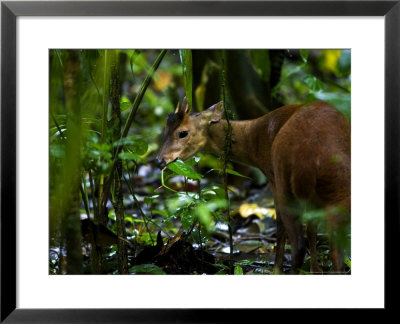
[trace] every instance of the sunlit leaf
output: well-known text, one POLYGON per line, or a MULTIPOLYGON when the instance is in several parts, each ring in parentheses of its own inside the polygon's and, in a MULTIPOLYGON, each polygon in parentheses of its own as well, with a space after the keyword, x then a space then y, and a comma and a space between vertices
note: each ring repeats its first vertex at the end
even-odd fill
POLYGON ((344 258, 344 262, 350 269, 351 267, 351 260, 347 257, 344 258))
POLYGON ((114 210, 110 210, 108 214, 108 218, 115 221, 116 219, 116 215, 114 210))
POLYGON ((328 70, 334 72, 336 71, 337 66, 339 59, 341 55, 341 50, 325 50, 324 52, 323 50, 324 56, 324 67, 328 70))
POLYGON ((267 216, 267 217, 271 217, 276 220, 276 212, 274 208, 267 208, 261 207, 256 204, 252 204, 244 203, 239 207, 239 212, 242 217, 246 218, 252 215, 255 215, 261 219, 262 219, 267 216))
POLYGON ((130 100, 129 99, 129 98, 122 96, 120 99, 120 107, 121 111, 124 111, 130 108, 131 104, 130 100))

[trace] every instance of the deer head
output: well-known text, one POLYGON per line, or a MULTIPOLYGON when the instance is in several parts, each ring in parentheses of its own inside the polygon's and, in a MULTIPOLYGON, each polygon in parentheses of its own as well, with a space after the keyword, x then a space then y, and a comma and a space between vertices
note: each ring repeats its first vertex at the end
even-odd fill
POLYGON ((209 135, 208 130, 210 124, 219 122, 222 118, 223 108, 222 102, 217 103, 201 113, 189 114, 189 107, 185 96, 180 107, 178 102, 176 110, 168 116, 164 133, 164 137, 163 144, 156 159, 156 162, 160 168, 164 168, 169 163, 177 159, 186 160, 190 158, 195 154, 203 149, 207 143, 209 135))

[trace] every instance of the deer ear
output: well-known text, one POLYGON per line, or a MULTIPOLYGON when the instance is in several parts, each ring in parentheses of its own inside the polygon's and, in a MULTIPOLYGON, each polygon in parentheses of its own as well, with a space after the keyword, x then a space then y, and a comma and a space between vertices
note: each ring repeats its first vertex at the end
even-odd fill
POLYGON ((182 104, 180 107, 179 101, 175 110, 175 114, 180 113, 184 114, 188 114, 189 112, 189 108, 186 97, 185 96, 182 102, 182 104))
POLYGON ((185 114, 189 113, 189 107, 186 97, 184 97, 182 104, 181 111, 185 114))
POLYGON ((179 112, 180 108, 179 102, 178 101, 177 106, 175 110, 175 114, 179 112))
POLYGON ((224 106, 222 101, 221 101, 216 104, 212 106, 206 110, 207 114, 209 114, 210 117, 209 122, 210 124, 219 122, 222 118, 224 111, 224 106))

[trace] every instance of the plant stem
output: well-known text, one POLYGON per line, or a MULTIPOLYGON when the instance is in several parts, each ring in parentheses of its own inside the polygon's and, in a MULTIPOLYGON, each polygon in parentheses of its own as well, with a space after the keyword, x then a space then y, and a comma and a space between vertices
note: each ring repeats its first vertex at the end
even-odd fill
POLYGON ((226 103, 225 90, 225 69, 224 58, 222 58, 222 66, 221 87, 222 99, 224 107, 224 115, 227 122, 227 125, 225 137, 224 155, 223 176, 223 181, 225 192, 225 197, 227 205, 226 213, 226 217, 228 221, 229 236, 230 248, 230 268, 232 274, 233 264, 233 236, 231 224, 230 213, 230 203, 228 190, 228 186, 227 171, 226 173, 227 166, 231 152, 232 138, 232 127, 230 122, 229 115, 226 103))
POLYGON ((88 200, 87 189, 85 181, 85 179, 83 179, 82 184, 83 182, 83 187, 81 183, 80 187, 80 191, 81 195, 84 205, 85 209, 88 219, 90 219, 90 214, 88 200))
MULTIPOLYGON (((144 213, 140 205, 140 203, 137 199, 135 195, 132 187, 130 183, 124 176, 124 179, 134 200, 139 210, 145 224, 146 229, 149 234, 150 234, 150 231, 148 226, 147 219, 147 218, 144 213)), ((150 238, 153 245, 154 245, 154 241, 151 235, 150 236, 150 238)))
MULTIPOLYGON (((121 129, 121 119, 120 96, 121 88, 119 66, 119 54, 117 50, 113 50, 110 54, 111 68, 111 77, 110 75, 111 84, 110 99, 112 107, 112 116, 111 121, 114 141, 120 139, 121 129)), ((114 181, 115 191, 115 200, 113 199, 112 203, 115 210, 116 218, 117 236, 125 238, 126 236, 123 202, 122 181, 123 176, 122 173, 122 161, 119 157, 116 162, 114 181)), ((117 252, 118 268, 119 274, 127 274, 128 270, 127 249, 126 242, 122 240, 118 240, 118 248, 117 252)))
POLYGON ((93 179, 91 169, 88 170, 89 176, 89 181, 91 193, 93 206, 94 217, 95 221, 99 222, 99 214, 98 207, 96 203, 95 194, 95 188, 93 179))
MULTIPOLYGON (((104 66, 103 89, 103 94, 102 103, 103 107, 102 114, 102 129, 101 133, 100 144, 104 142, 106 134, 107 116, 108 101, 109 89, 109 78, 110 74, 109 73, 110 69, 108 55, 109 57, 109 50, 105 50, 104 59, 104 66)), ((98 202, 98 215, 102 215, 102 206, 101 202, 103 201, 104 174, 100 174, 100 178, 98 187, 99 191, 98 202)))
MULTIPOLYGON (((155 72, 159 66, 167 51, 162 49, 152 66, 150 70, 142 84, 140 89, 133 102, 131 110, 128 117, 121 135, 120 140, 126 137, 133 121, 140 104, 147 89, 153 77, 155 72)), ((113 176, 115 170, 117 157, 121 150, 123 146, 117 146, 114 156, 114 158, 111 169, 110 175, 105 184, 102 197, 101 204, 103 206, 105 206, 107 201, 110 188, 113 176)))

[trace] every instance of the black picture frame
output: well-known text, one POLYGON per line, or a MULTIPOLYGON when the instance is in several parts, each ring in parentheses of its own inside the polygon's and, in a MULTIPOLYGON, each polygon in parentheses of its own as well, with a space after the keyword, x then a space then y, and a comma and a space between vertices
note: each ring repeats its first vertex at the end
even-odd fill
MULTIPOLYGON (((243 314, 243 310, 217 309, 210 314, 204 310, 182 309, 16 309, 16 190, 16 63, 16 20, 18 16, 384 16, 385 22, 385 194, 385 309, 389 310, 396 306, 395 291, 398 281, 392 262, 399 255, 394 239, 399 237, 399 159, 400 151, 399 142, 400 112, 400 0, 390 1, 280 1, 263 0, 259 1, 127 1, 120 2, 104 1, 2 1, 1 6, 1 269, 1 322, 10 323, 89 323, 168 322, 182 323, 215 322, 237 319, 239 314, 243 314)), ((251 318, 266 318, 265 310, 251 310, 251 318)), ((373 255, 370 261, 373 267, 373 255)))

